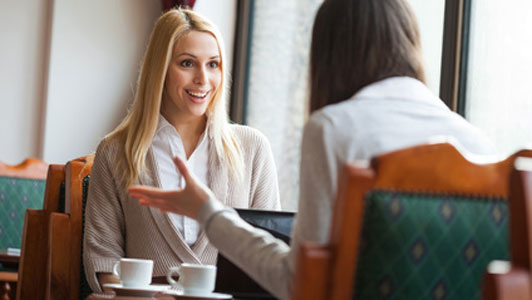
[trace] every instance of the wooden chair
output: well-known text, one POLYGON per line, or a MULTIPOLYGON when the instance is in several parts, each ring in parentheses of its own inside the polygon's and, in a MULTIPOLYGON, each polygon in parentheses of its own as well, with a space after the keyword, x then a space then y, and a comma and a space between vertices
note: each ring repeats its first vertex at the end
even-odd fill
MULTIPOLYGON (((43 161, 33 158, 29 158, 18 165, 10 165, 0 162, 0 249, 15 248, 21 249, 21 244, 25 210, 28 208, 38 208, 42 207, 44 192, 44 188, 48 165, 43 161)), ((17 275, 18 264, 17 259, 10 257, 5 257, 5 259, 0 261, 0 300, 15 299, 16 286, 18 281, 18 273, 17 275)))
POLYGON ((485 300, 509 300, 532 299, 532 273, 531 269, 532 253, 532 160, 528 159, 518 158, 511 176, 509 200, 510 212, 510 224, 511 262, 496 261, 491 264, 485 275, 483 289, 483 295, 485 300))
POLYGON ((17 288, 17 299, 44 299, 45 292, 50 289, 50 276, 48 271, 50 262, 50 241, 49 237, 50 225, 50 215, 64 210, 64 197, 65 169, 64 165, 53 164, 49 166, 44 198, 43 209, 28 209, 25 216, 20 263, 18 273, 19 282, 17 288))
POLYGON ((58 166, 52 165, 47 187, 44 210, 34 211, 29 210, 26 218, 24 242, 32 245, 23 254, 21 275, 22 281, 18 291, 19 299, 85 299, 86 295, 82 296, 80 290, 80 280, 84 280, 82 265, 81 252, 83 217, 83 204, 86 199, 88 187, 88 178, 92 165, 92 156, 71 160, 64 166, 58 166))
POLYGON ((413 147, 378 156, 371 161, 369 167, 349 165, 345 167, 339 181, 338 195, 333 216, 330 241, 327 245, 303 244, 298 255, 293 287, 293 299, 411 299, 474 299, 480 296, 481 277, 488 263, 496 259, 508 259, 508 212, 507 203, 510 171, 515 158, 520 155, 532 157, 532 150, 521 151, 503 161, 496 163, 477 164, 466 160, 451 144, 432 144, 413 147))

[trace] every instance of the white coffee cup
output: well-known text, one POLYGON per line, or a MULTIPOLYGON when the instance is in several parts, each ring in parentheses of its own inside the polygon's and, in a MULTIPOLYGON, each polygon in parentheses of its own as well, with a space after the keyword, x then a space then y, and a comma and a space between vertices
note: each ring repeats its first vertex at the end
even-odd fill
POLYGON ((153 260, 140 259, 126 258, 122 258, 114 264, 113 269, 113 274, 120 279, 122 286, 127 287, 145 287, 150 285, 152 279, 153 265, 153 260))
POLYGON ((184 295, 197 296, 203 296, 211 294, 214 290, 216 277, 216 266, 185 263, 178 267, 171 267, 167 275, 168 282, 173 286, 183 290, 184 295), (176 282, 172 277, 176 273, 179 277, 176 282))

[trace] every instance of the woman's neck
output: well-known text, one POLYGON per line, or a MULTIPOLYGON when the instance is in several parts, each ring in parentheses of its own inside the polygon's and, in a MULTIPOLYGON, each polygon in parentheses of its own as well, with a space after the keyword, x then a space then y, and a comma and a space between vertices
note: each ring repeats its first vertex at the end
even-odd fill
POLYGON ((206 116, 197 117, 181 118, 170 118, 163 113, 163 115, 167 121, 175 127, 182 141, 186 155, 187 160, 195 149, 199 143, 201 137, 207 125, 207 120, 206 116))

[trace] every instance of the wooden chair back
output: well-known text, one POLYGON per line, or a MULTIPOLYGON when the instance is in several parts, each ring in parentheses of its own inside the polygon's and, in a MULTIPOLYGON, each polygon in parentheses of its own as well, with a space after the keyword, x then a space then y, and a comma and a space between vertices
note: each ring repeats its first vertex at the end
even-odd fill
POLYGON ((36 251, 24 253, 25 260, 32 258, 23 271, 24 281, 19 290, 21 297, 16 299, 80 299, 81 248, 82 238, 82 199, 87 187, 86 178, 90 172, 92 165, 92 156, 70 160, 65 166, 51 166, 53 171, 47 184, 47 191, 43 210, 37 211, 28 211, 27 224, 27 234, 26 242, 31 244, 36 251))
POLYGON ((18 273, 19 280, 17 288, 17 299, 43 299, 50 282, 50 278, 47 271, 49 260, 49 239, 48 235, 49 229, 49 217, 50 213, 57 211, 60 206, 61 199, 64 199, 64 191, 65 169, 64 165, 53 164, 49 166, 44 197, 43 209, 27 209, 24 224, 21 255, 18 273), (63 195, 60 194, 63 188, 63 195))
MULTIPOLYGON (((370 198, 374 191, 390 191, 394 193, 448 195, 452 197, 486 197, 486 202, 495 199, 494 204, 499 210, 504 202, 496 199, 507 199, 509 192, 509 175, 516 156, 532 156, 532 151, 528 150, 521 151, 502 161, 494 163, 474 163, 467 160, 450 144, 444 143, 418 146, 378 156, 371 161, 369 166, 346 165, 339 179, 338 195, 334 209, 329 244, 323 245, 303 244, 298 254, 293 287, 293 299, 321 299, 340 300, 352 299, 357 292, 356 278, 374 272, 369 269, 360 269, 362 261, 358 259, 366 252, 369 242, 368 236, 363 236, 370 207, 373 205, 370 198)), ((408 292, 397 290, 384 277, 380 285, 373 282, 368 283, 380 289, 381 296, 392 297, 411 296, 408 292)), ((431 296, 446 296, 455 288, 445 284, 435 287, 431 296)), ((389 210, 400 217, 402 206, 391 199, 389 210)), ((504 210, 496 212, 498 217, 504 217, 504 210)), ((423 252, 423 245, 419 248, 412 248, 423 252)), ((405 239, 411 239, 407 232, 405 239)), ((457 212, 450 210, 451 215, 457 212)), ((431 267, 427 266, 429 273, 431 267)))
POLYGON ((503 261, 498 261, 492 262, 485 275, 483 287, 483 298, 487 300, 509 300, 532 299, 532 271, 531 267, 532 257, 532 160, 528 158, 518 158, 511 175, 509 202, 511 216, 510 221, 511 262, 503 261))
POLYGON ((36 179, 46 180, 48 169, 48 164, 38 159, 34 158, 28 158, 21 163, 17 165, 9 165, 0 161, 0 176, 21 178, 36 179))
MULTIPOLYGON (((91 155, 70 161, 67 165, 66 194, 66 200, 67 206, 66 210, 70 212, 70 239, 69 248, 66 249, 62 248, 62 251, 69 251, 70 255, 69 260, 68 285, 70 289, 69 299, 78 299, 81 297, 85 297, 88 292, 84 289, 88 288, 84 274, 82 259, 83 226, 84 206, 88 189, 88 178, 91 172, 93 156, 91 155)), ((53 249, 54 253, 57 250, 53 249)))
MULTIPOLYGON (((21 248, 24 215, 27 208, 41 208, 44 191, 44 181, 46 178, 48 165, 39 159, 29 158, 17 165, 10 165, 0 162, 0 211, 5 213, 0 221, 0 249, 13 248, 21 248)), ((16 262, 13 269, 7 268, 5 269, 0 266, 0 299, 15 299, 18 276, 16 262)), ((0 261, 1 264, 6 262, 0 261)))

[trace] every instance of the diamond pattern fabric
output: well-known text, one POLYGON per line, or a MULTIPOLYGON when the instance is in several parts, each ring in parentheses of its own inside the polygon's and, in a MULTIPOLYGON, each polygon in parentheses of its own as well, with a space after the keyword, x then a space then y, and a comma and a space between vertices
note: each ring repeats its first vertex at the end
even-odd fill
POLYGON ((43 204, 45 185, 46 181, 22 178, 0 176, 0 249, 13 248, 21 248, 22 234, 26 209, 31 208, 41 209, 43 204))
POLYGON ((366 198, 361 245, 354 288, 355 299, 479 299, 482 276, 488 263, 495 259, 507 260, 509 251, 508 228, 508 210, 506 202, 500 198, 470 197, 444 195, 410 194, 379 190, 375 190, 368 194, 366 198))

